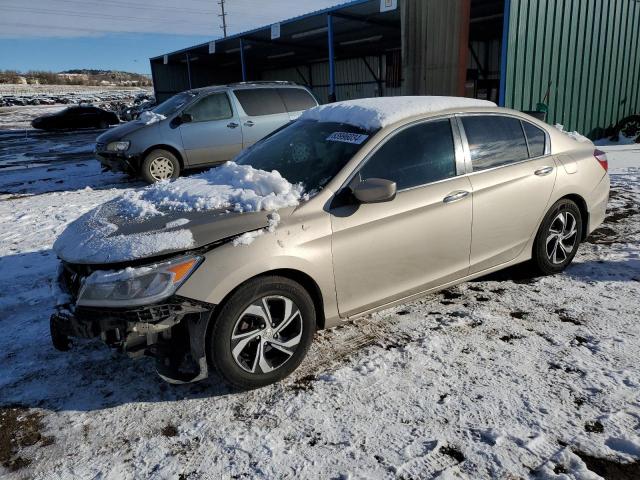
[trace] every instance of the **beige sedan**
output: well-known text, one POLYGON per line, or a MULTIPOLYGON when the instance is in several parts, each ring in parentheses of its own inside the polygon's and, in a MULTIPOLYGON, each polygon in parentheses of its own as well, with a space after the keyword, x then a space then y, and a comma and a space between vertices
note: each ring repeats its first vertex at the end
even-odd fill
MULTIPOLYGON (((301 204, 279 210, 280 223, 275 230, 256 236, 246 247, 227 240, 232 235, 265 226, 256 221, 260 214, 212 217, 197 242, 202 247, 176 267, 185 277, 171 294, 207 310, 200 325, 186 330, 190 346, 184 347, 199 368, 187 381, 204 378, 211 365, 231 384, 248 389, 277 381, 292 372, 304 359, 317 328, 328 328, 354 318, 526 261, 534 271, 544 274, 560 273, 571 263, 581 242, 604 220, 609 191, 606 157, 587 140, 579 141, 527 115, 477 100, 434 97, 402 97, 358 100, 310 109, 297 121, 267 137, 236 159, 237 163, 268 171, 277 170, 293 184, 302 183, 310 194, 301 204)), ((185 381, 164 367, 162 377, 172 381, 185 381)))

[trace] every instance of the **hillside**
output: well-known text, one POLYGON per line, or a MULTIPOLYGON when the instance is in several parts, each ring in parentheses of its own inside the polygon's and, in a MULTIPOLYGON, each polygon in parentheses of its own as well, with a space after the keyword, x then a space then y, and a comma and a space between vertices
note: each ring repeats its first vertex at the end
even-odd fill
POLYGON ((144 75, 136 73, 106 70, 84 69, 74 69, 61 72, 37 71, 18 72, 13 70, 0 70, 0 84, 56 85, 112 86, 140 86, 142 87, 151 85, 151 79, 144 75))

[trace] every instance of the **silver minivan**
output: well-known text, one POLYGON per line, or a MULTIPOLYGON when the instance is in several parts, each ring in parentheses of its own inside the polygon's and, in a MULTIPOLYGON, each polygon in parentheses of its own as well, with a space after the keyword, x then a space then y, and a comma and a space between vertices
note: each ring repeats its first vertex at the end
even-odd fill
POLYGON ((306 88, 289 82, 255 82, 206 87, 187 91, 175 95, 148 112, 144 112, 138 119, 109 130, 97 138, 96 155, 104 169, 124 172, 141 177, 150 183, 178 177, 185 169, 208 167, 223 163, 233 158, 241 151, 282 126, 298 118, 303 111, 319 104, 306 88))

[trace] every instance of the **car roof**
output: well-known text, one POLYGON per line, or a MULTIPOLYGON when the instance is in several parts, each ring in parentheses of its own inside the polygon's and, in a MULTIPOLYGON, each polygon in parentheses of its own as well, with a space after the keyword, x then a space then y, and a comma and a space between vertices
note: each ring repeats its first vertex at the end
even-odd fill
POLYGON ((428 96, 399 96, 395 97, 382 97, 359 99, 333 103, 319 106, 308 110, 301 115, 300 120, 314 120, 322 122, 332 122, 348 124, 368 130, 377 130, 401 122, 405 119, 453 110, 458 110, 470 108, 497 109, 496 104, 488 101, 462 97, 428 96))
POLYGON ((284 81, 256 81, 252 82, 239 82, 222 85, 216 85, 187 90, 190 92, 196 94, 209 93, 221 91, 225 91, 231 88, 235 90, 262 88, 292 88, 305 89, 305 87, 294 82, 284 81))

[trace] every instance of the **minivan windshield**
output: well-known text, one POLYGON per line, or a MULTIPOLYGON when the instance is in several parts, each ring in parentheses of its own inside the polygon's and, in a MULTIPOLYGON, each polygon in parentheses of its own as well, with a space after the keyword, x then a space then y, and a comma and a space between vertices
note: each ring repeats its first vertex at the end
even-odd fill
POLYGON ((171 115, 177 111, 183 106, 192 100, 196 95, 191 92, 182 92, 168 99, 157 106, 151 112, 165 116, 165 117, 171 115))
POLYGON ((276 170, 292 184, 303 183, 306 192, 312 192, 322 189, 366 143, 374 133, 346 124, 305 120, 292 123, 262 140, 235 158, 236 163, 267 171, 276 170))

